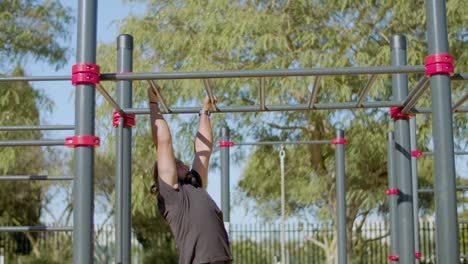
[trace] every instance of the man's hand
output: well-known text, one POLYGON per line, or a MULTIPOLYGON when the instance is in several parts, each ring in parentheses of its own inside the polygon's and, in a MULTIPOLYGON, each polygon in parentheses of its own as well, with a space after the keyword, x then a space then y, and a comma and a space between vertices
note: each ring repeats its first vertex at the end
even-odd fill
POLYGON ((216 96, 213 96, 213 100, 212 102, 210 98, 207 94, 204 99, 203 106, 203 110, 205 111, 212 110, 212 107, 215 107, 217 103, 217 99, 216 96))
MULTIPOLYGON (((158 103, 159 99, 158 100, 158 96, 155 90, 150 86, 148 89, 148 94, 149 102, 152 103, 158 103)), ((157 84, 156 88, 158 93, 162 92, 161 91, 161 89, 157 84)))

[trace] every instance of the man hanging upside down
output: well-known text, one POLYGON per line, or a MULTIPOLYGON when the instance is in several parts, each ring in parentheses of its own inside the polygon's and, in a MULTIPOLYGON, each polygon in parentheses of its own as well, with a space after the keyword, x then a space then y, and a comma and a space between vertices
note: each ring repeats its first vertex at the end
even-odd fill
POLYGON ((213 149, 213 138, 210 120, 210 112, 211 106, 217 104, 215 99, 213 103, 207 95, 204 100, 203 107, 199 113, 199 125, 195 140, 195 154, 191 169, 183 162, 175 158, 169 126, 160 111, 156 91, 150 87, 148 91, 152 136, 157 152, 157 160, 153 169, 153 176, 155 183, 152 188, 152 193, 157 195, 159 209, 164 218, 169 224, 176 241, 180 264, 229 264, 232 260, 227 233, 224 226, 222 213, 205 189, 206 188, 210 156, 213 149))

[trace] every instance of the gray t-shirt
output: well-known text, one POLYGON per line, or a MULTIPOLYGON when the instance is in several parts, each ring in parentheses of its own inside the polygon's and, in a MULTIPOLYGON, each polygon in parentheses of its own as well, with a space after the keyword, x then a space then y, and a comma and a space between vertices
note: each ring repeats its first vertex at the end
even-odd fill
POLYGON ((176 245, 180 256, 179 261, 180 264, 198 264, 232 260, 229 245, 228 236, 224 226, 222 212, 206 191, 202 186, 200 177, 196 171, 192 170, 192 174, 196 180, 196 184, 192 184, 180 182, 177 189, 172 188, 162 180, 158 179, 159 186, 158 205, 160 211, 169 224, 176 241, 176 245))

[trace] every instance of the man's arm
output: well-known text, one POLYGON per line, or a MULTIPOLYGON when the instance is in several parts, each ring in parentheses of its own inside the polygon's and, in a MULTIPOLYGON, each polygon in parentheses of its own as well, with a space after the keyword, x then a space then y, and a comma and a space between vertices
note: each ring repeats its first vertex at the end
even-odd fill
POLYGON ((174 188, 177 188, 177 177, 175 161, 171 135, 169 127, 166 121, 162 115, 159 108, 157 96, 154 90, 150 87, 148 91, 150 114, 150 118, 153 142, 157 151, 158 176, 166 183, 174 188))
MULTIPOLYGON (((212 103, 209 97, 207 96, 204 101, 203 107, 200 116, 199 125, 195 140, 195 155, 193 163, 193 169, 198 172, 201 178, 203 187, 206 188, 207 182, 209 163, 210 157, 213 150, 213 137, 211 125, 210 121, 210 117, 206 114, 211 108, 212 103)), ((214 103, 212 104, 216 104, 216 98, 214 103)))

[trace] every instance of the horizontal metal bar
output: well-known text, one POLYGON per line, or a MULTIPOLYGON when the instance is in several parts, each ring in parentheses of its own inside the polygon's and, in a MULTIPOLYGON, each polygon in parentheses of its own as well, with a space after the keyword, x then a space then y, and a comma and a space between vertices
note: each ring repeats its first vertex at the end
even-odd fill
POLYGON ((468 223, 468 220, 458 220, 459 224, 464 224, 468 223))
POLYGON ((101 74, 101 80, 110 80, 114 81, 121 80, 165 80, 188 79, 201 79, 224 78, 237 78, 260 77, 274 77, 297 76, 322 76, 345 75, 374 74, 386 74, 409 73, 425 73, 425 66, 419 65, 417 66, 385 66, 363 67, 349 67, 327 68, 286 69, 254 70, 234 70, 216 71, 182 72, 159 72, 137 73, 109 73, 101 74))
MULTIPOLYGON (((167 79, 165 80, 186 79, 221 78, 226 78, 261 77, 301 76, 351 75, 362 74, 387 74, 410 73, 425 73, 425 66, 421 65, 415 65, 413 66, 384 66, 362 67, 317 68, 301 69, 284 69, 264 70, 224 71, 189 72, 133 73, 103 73, 99 76, 101 81, 136 80, 167 79)), ((62 75, 60 76, 8 76, 0 77, 0 82, 17 81, 71 81, 71 75, 62 75)), ((456 73, 450 78, 455 81, 468 80, 468 73, 456 73)))
POLYGON ((63 140, 43 139, 45 140, 0 140, 0 147, 3 146, 63 146, 66 142, 63 140))
MULTIPOLYGON (((455 151, 454 154, 457 155, 468 155, 468 151, 455 151)), ((433 152, 424 152, 421 154, 426 155, 433 155, 433 152)))
POLYGON ((464 72, 465 73, 455 73, 452 77, 451 75, 451 80, 454 81, 464 81, 468 80, 468 73, 464 72))
POLYGON ((36 126, 0 126, 0 131, 18 131, 43 130, 73 130, 75 129, 74 125, 40 125, 36 126))
MULTIPOLYGON (((402 106, 402 102, 386 101, 380 101, 378 102, 363 102, 362 107, 356 107, 356 102, 332 103, 320 103, 314 104, 314 109, 321 110, 346 109, 373 108, 386 108, 396 106, 402 106)), ((308 104, 296 104, 294 105, 268 105, 264 107, 266 108, 265 112, 274 111, 300 111, 311 110, 308 104)), ((218 112, 226 113, 239 112, 263 112, 259 106, 228 106, 226 107, 218 107, 218 112)), ((199 109, 198 107, 185 107, 183 108, 171 108, 171 113, 163 112, 163 114, 189 114, 198 113, 199 109)), ((149 114, 149 108, 126 108, 122 110, 128 114, 149 114)))
POLYGON ((40 226, 0 226, 0 232, 66 232, 73 231, 73 227, 60 227, 40 226))
MULTIPOLYGON (((432 188, 421 188, 423 189, 418 189, 418 193, 430 193, 434 192, 434 189, 432 188)), ((457 186, 456 189, 458 191, 466 191, 468 190, 468 186, 457 186)))
MULTIPOLYGON (((428 107, 415 107, 408 113, 417 114, 431 114, 432 112, 432 108, 428 107)), ((467 113, 468 111, 468 107, 460 107, 453 113, 467 113)))
POLYGON ((235 143, 234 146, 256 145, 278 145, 305 144, 330 144, 331 142, 331 140, 309 140, 305 141, 273 141, 253 142, 245 142, 235 143))
POLYGON ((118 104, 105 89, 99 82, 95 87, 101 94, 106 100, 106 101, 110 103, 114 109, 121 114, 123 114, 123 112, 121 108, 118 104))
POLYGON ((71 75, 62 76, 64 75, 60 76, 6 76, 0 77, 0 82, 17 81, 71 81, 71 75))
POLYGON ((47 180, 56 181, 69 180, 73 180, 73 177, 67 176, 57 176, 37 175, 5 175, 1 176, 0 174, 0 181, 14 181, 33 180, 47 180))

